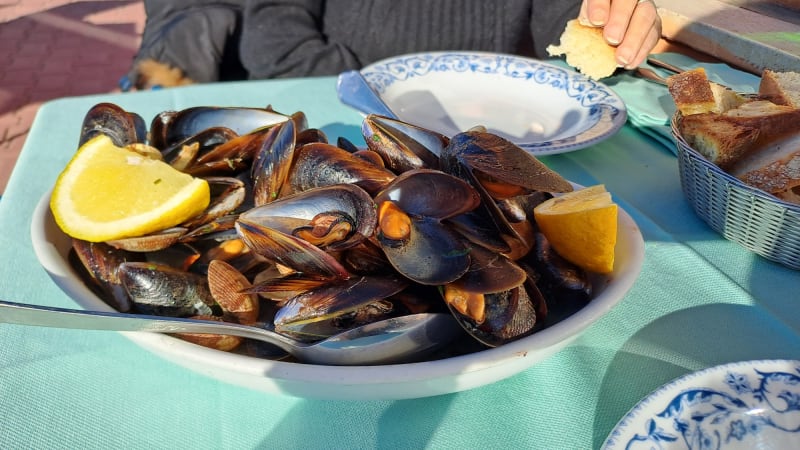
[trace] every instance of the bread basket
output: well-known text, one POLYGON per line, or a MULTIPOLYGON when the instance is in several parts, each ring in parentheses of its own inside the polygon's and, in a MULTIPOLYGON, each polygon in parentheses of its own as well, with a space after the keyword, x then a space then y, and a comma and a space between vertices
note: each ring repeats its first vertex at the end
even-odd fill
POLYGON ((672 135, 676 141, 682 189, 687 200, 697 215, 713 229, 727 239, 737 243, 763 257, 800 271, 800 205, 786 203, 765 192, 747 185, 722 170, 688 145, 679 133, 680 114, 676 113, 671 120, 672 135))

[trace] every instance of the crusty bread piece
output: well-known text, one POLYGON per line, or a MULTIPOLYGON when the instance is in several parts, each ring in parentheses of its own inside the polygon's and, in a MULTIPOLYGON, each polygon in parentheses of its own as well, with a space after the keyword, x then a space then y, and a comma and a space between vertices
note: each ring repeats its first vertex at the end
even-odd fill
POLYGON ((565 29, 560 38, 559 45, 549 45, 546 50, 550 56, 565 56, 567 64, 575 68, 585 75, 595 80, 611 76, 618 66, 615 56, 615 48, 605 41, 602 28, 582 25, 576 18, 567 22, 565 29))
POLYGON ((766 100, 755 100, 741 104, 736 108, 725 111, 720 116, 732 122, 742 125, 759 129, 762 140, 772 140, 788 133, 796 133, 800 122, 800 110, 784 105, 778 105, 766 100))
POLYGON ((717 104, 705 70, 701 67, 675 74, 666 78, 668 90, 680 113, 685 116, 712 112, 717 104))
POLYGON ((700 153, 707 159, 724 170, 730 167, 749 152, 758 140, 759 130, 755 128, 739 124, 723 119, 718 114, 710 113, 694 114, 683 117, 680 123, 681 134, 687 144, 700 153))
POLYGON ((760 80, 759 91, 760 96, 771 101, 776 104, 789 106, 800 110, 800 72, 776 72, 769 69, 765 69, 760 80))
POLYGON ((745 97, 722 85, 709 80, 704 68, 698 67, 667 77, 667 84, 669 92, 681 114, 685 116, 712 112, 721 113, 739 106, 747 101, 745 97))
POLYGON ((732 166, 729 173, 749 185, 773 194, 779 193, 800 186, 800 132, 786 135, 771 141, 766 145, 753 150, 745 157, 732 166))
POLYGON ((800 205, 800 181, 797 185, 787 189, 773 193, 776 197, 786 202, 800 205))

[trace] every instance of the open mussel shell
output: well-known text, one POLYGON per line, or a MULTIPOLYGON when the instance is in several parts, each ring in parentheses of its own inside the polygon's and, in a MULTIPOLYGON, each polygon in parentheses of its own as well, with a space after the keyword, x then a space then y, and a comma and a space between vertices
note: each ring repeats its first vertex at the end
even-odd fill
POLYGON ((150 144, 159 149, 164 149, 172 145, 209 128, 218 127, 223 127, 231 129, 238 135, 246 134, 257 129, 274 125, 289 120, 288 116, 263 108, 227 107, 216 107, 203 106, 187 108, 179 111, 166 111, 159 114, 152 120, 150 127, 150 144))
POLYGON ((136 143, 145 142, 147 135, 147 129, 144 120, 137 114, 128 112, 113 103, 98 103, 91 108, 84 117, 79 142, 80 146, 92 138, 100 134, 108 136, 116 146, 121 147, 136 143))
POLYGON ((119 269, 122 264, 129 261, 144 261, 144 256, 139 253, 134 253, 115 248, 105 243, 94 243, 77 239, 72 239, 72 245, 73 251, 79 265, 76 269, 82 274, 88 275, 92 285, 97 287, 101 294, 100 298, 117 310, 123 312, 129 312, 133 306, 125 289, 120 280, 119 269))
POLYGON ((387 167, 397 173, 420 168, 439 169, 439 153, 449 144, 449 139, 445 136, 436 132, 402 121, 374 114, 369 114, 362 123, 362 133, 369 149, 381 155, 387 167))
POLYGON ((307 341, 319 340, 366 323, 388 317, 393 311, 393 306, 384 299, 402 291, 409 283, 401 277, 395 276, 378 277, 374 276, 363 276, 336 283, 331 283, 308 291, 290 299, 275 314, 274 323, 276 331, 307 341), (368 317, 361 319, 356 317, 359 313, 368 317))
POLYGON ((233 130, 223 127, 213 127, 201 131, 187 138, 161 150, 164 160, 180 170, 191 166, 197 159, 211 150, 239 136, 233 130), (186 147, 192 148, 196 147, 194 154, 190 155, 184 155, 186 147))
POLYGON ((521 285, 509 290, 485 295, 485 318, 482 323, 477 323, 470 318, 463 315, 448 304, 451 311, 465 331, 480 342, 489 347, 496 347, 529 335, 535 331, 537 323, 537 304, 543 301, 539 292, 535 285, 527 281, 521 285))
POLYGON ((426 285, 443 285, 454 281, 461 277, 468 270, 470 263, 470 253, 472 246, 460 235, 436 219, 425 217, 420 217, 412 220, 410 224, 409 234, 405 240, 401 242, 387 238, 380 232, 378 236, 378 240, 390 264, 401 274, 418 283, 426 285))
POLYGON ((315 219, 329 215, 338 217, 346 221, 350 231, 343 239, 329 243, 324 247, 330 250, 342 250, 356 245, 374 234, 377 218, 374 202, 368 193, 357 186, 348 184, 338 184, 308 190, 284 197, 270 203, 253 208, 241 214, 241 219, 274 229, 287 234, 296 234, 297 228, 307 226, 315 219))
POLYGON ((465 170, 476 172, 511 186, 517 186, 531 191, 560 192, 568 192, 573 190, 572 185, 560 175, 549 168, 519 146, 501 137, 491 133, 475 131, 468 131, 453 136, 441 156, 442 171, 461 177, 460 173, 465 170))
POLYGON ((254 252, 272 262, 281 264, 309 277, 318 277, 329 280, 341 280, 350 278, 349 272, 330 254, 316 246, 304 240, 240 217, 236 222, 235 226, 238 234, 248 247, 254 252))
POLYGON ((338 184, 355 184, 373 195, 383 188, 397 176, 385 168, 377 166, 334 145, 325 143, 310 143, 296 150, 293 166, 288 179, 291 189, 295 192, 307 190, 313 188, 338 184))
POLYGON ((468 184, 457 178, 438 171, 423 169, 418 169, 403 173, 374 198, 381 212, 380 227, 377 236, 385 255, 394 268, 407 277, 419 283, 429 285, 440 285, 454 281, 465 273, 470 263, 470 246, 468 241, 441 220, 464 213, 477 206, 479 202, 478 194, 468 184), (402 220, 404 232, 387 229, 387 225, 402 222, 383 215, 405 215, 402 220), (383 208, 387 203, 395 205, 391 208, 383 208))
POLYGON ((222 316, 222 310, 216 303, 209 289, 206 277, 167 266, 148 262, 124 262, 119 267, 119 277, 135 308, 138 313, 175 317, 188 317, 200 315, 222 316))

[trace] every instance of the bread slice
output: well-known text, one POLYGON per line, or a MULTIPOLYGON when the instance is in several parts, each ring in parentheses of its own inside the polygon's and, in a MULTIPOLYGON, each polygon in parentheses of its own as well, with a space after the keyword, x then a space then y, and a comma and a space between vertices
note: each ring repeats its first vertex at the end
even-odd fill
POLYGON ((747 98, 720 84, 710 81, 704 68, 698 67, 667 77, 668 90, 679 111, 685 116, 712 112, 721 113, 739 106, 746 102, 747 98))
POLYGON ((759 95, 763 98, 767 99, 778 105, 784 105, 792 107, 796 109, 800 109, 800 72, 776 72, 769 69, 764 69, 759 86, 759 95))
POLYGON ((800 134, 787 134, 780 138, 773 140, 766 145, 753 150, 745 157, 740 160, 729 170, 730 174, 738 178, 748 185, 755 187, 771 194, 783 193, 800 185, 800 134))
POLYGON ((716 101, 705 71, 701 66, 700 67, 672 75, 666 78, 668 90, 681 114, 685 116, 712 112, 716 105, 716 101))
POLYGON ((758 140, 759 132, 757 128, 741 125, 731 121, 723 119, 719 114, 710 113, 694 114, 683 117, 680 122, 681 135, 689 146, 701 153, 704 157, 724 170, 728 169, 751 150, 758 140))
POLYGON ((562 34, 558 45, 551 45, 546 48, 549 55, 554 56, 564 55, 567 63, 588 77, 597 80, 613 75, 618 66, 615 55, 616 48, 607 43, 603 35, 603 29, 598 27, 584 26, 576 18, 567 22, 565 29, 562 34))
POLYGON ((779 191, 774 194, 776 197, 786 202, 800 205, 800 183, 792 188, 788 188, 782 191, 779 191))
POLYGON ((726 111, 719 116, 736 124, 759 129, 762 140, 773 140, 785 134, 796 133, 800 122, 800 110, 784 105, 778 105, 766 100, 754 100, 742 104, 735 108, 726 111))

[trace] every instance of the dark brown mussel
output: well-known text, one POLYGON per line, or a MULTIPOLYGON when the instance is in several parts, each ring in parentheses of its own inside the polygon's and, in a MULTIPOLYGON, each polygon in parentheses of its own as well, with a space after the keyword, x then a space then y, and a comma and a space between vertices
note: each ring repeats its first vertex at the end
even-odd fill
POLYGON ((419 169, 403 173, 375 197, 375 202, 378 207, 378 240, 389 261, 396 270, 413 281, 428 285, 442 285, 460 278, 468 269, 470 262, 470 243, 442 221, 469 211, 479 204, 478 194, 468 184, 457 178, 435 170, 419 169))
POLYGON ((351 275, 332 255, 305 240, 259 224, 241 217, 236 222, 235 227, 243 242, 255 253, 269 261, 286 267, 307 277, 327 280, 348 279, 351 275))
POLYGON ((478 225, 474 230, 495 230, 495 233, 478 233, 463 227, 462 229, 471 240, 489 248, 497 248, 492 242, 480 242, 481 236, 498 236, 508 243, 509 252, 502 252, 516 259, 527 253, 533 245, 532 236, 524 226, 511 223, 496 202, 540 191, 549 192, 566 192, 572 190, 572 185, 517 145, 494 134, 477 131, 471 131, 458 134, 451 139, 450 143, 441 156, 442 170, 466 181, 479 192, 482 200, 480 206, 472 212, 469 221, 478 225))
POLYGON ((526 286, 528 278, 526 271, 511 260, 504 256, 480 247, 472 247, 470 268, 461 278, 442 287, 442 295, 446 304, 458 321, 467 332, 485 345, 494 347, 530 334, 537 322, 537 305, 543 301, 537 287, 530 283, 526 286))
POLYGON ((105 243, 94 243, 73 238, 72 243, 73 253, 77 259, 76 270, 86 278, 88 278, 89 285, 99 292, 101 299, 118 311, 127 312, 131 310, 132 304, 129 297, 120 280, 119 269, 123 263, 131 261, 141 261, 145 258, 142 254, 138 254, 115 248, 105 243))
POLYGON ((145 142, 147 135, 146 123, 138 114, 126 111, 117 105, 110 103, 99 103, 92 107, 84 117, 79 142, 80 146, 92 138, 100 134, 108 136, 117 147, 124 147, 131 144, 145 142))
POLYGON ((495 134, 484 132, 471 131, 454 135, 441 155, 442 171, 461 177, 464 170, 471 173, 495 199, 501 199, 532 191, 559 192, 568 192, 573 190, 572 185, 557 173, 550 169, 536 158, 517 145, 495 134))
POLYGON ((439 169, 439 156, 443 148, 448 145, 449 139, 442 134, 398 120, 373 114, 369 114, 362 123, 362 133, 369 149, 376 152, 383 158, 385 165, 396 173, 401 173, 409 170, 422 168, 439 169))
POLYGON ((520 262, 534 280, 548 302, 548 309, 555 320, 570 315, 584 306, 591 300, 594 290, 592 280, 587 272, 561 257, 552 248, 543 234, 536 232, 536 244, 533 250, 524 258, 520 262))
POLYGON ((222 310, 211 294, 206 277, 164 265, 146 262, 124 262, 119 267, 119 277, 133 304, 136 311, 145 314, 176 317, 188 317, 202 315, 222 316, 222 310))
POLYGON ((289 299, 275 314, 274 323, 276 331, 304 341, 315 341, 361 325, 383 319, 393 315, 394 305, 385 299, 403 290, 409 283, 400 276, 375 277, 365 276, 352 278, 349 280, 327 284, 289 299))
POLYGON ((179 170, 183 170, 194 165, 197 159, 214 149, 220 145, 232 140, 238 136, 233 130, 223 127, 213 127, 201 131, 181 141, 161 150, 164 160, 179 170))
POLYGON ((527 282, 511 290, 486 295, 486 304, 485 319, 481 324, 461 316, 459 322, 471 336, 489 347, 496 347, 532 334, 537 328, 537 304, 541 302, 541 296, 536 286, 531 283, 527 282))
POLYGON ((172 145, 209 128, 222 127, 231 129, 238 135, 247 134, 257 129, 274 125, 288 120, 287 116, 265 108, 229 107, 221 107, 202 106, 188 108, 178 111, 165 111, 155 116, 150 125, 150 141, 153 146, 160 149, 165 149, 172 145))
POLYGON ((253 181, 253 190, 254 202, 256 206, 264 205, 277 199, 287 180, 294 156, 297 139, 297 132, 293 121, 288 121, 272 127, 263 140, 251 166, 251 177, 253 181))
POLYGON ((284 197, 265 205, 258 206, 242 213, 240 219, 255 223, 291 235, 301 238, 321 248, 333 251, 343 250, 357 245, 374 234, 377 221, 377 215, 374 202, 367 192, 355 185, 345 184, 339 184, 306 190, 284 197))
POLYGON ((394 173, 369 162, 333 145, 324 143, 311 143, 303 146, 295 151, 294 163, 289 175, 288 181, 291 188, 294 192, 303 191, 313 188, 338 184, 353 184, 358 186, 373 195, 384 187, 396 177, 394 173))

